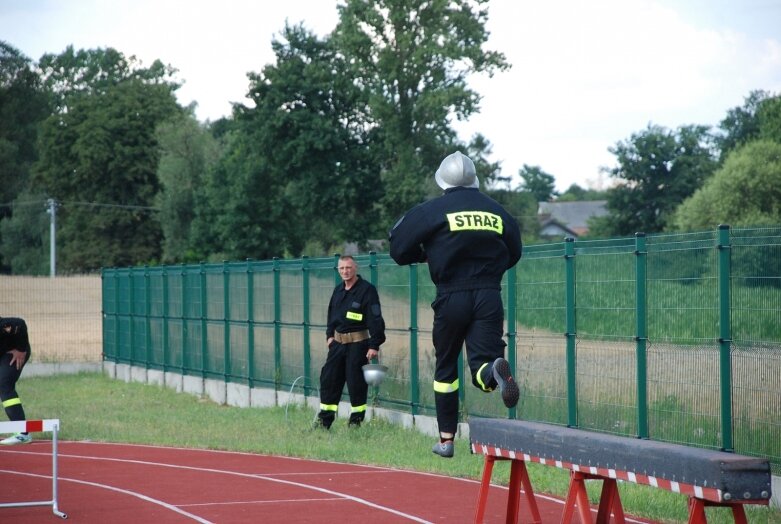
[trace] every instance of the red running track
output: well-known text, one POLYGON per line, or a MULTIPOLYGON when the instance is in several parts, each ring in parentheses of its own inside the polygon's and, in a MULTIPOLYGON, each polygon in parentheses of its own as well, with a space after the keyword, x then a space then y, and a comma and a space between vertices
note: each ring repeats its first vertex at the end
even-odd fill
MULTIPOLYGON (((0 521, 21 524, 68 522, 118 524, 152 522, 159 524, 190 523, 299 523, 370 522, 374 524, 418 522, 468 523, 473 521, 479 486, 478 481, 387 468, 243 453, 132 445, 60 441, 58 451, 58 509, 68 515, 67 522, 52 514, 51 506, 0 508, 0 521)), ((52 500, 52 473, 51 444, 47 441, 35 441, 31 444, 0 449, 0 504, 52 500)), ((487 523, 505 522, 507 487, 491 486, 485 517, 487 523)), ((562 500, 537 495, 538 504, 544 523, 560 522, 563 506, 562 500)), ((531 517, 521 498, 521 522, 529 522, 531 517)))

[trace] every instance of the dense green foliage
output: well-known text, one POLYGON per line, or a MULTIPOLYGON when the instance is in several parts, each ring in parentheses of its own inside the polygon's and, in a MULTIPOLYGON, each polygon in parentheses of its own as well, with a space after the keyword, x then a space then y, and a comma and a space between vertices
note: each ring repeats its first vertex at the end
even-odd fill
POLYGON ((163 263, 190 262, 202 260, 207 252, 204 246, 197 245, 194 241, 193 224, 195 220, 197 196, 201 194, 206 178, 220 157, 221 150, 219 142, 204 124, 200 124, 190 113, 182 113, 173 119, 163 123, 157 128, 157 138, 160 149, 160 160, 158 170, 158 175, 161 187, 156 199, 156 205, 160 210, 160 220, 163 234, 162 259, 163 263))
POLYGON ((722 167, 699 189, 677 209, 673 222, 674 228, 684 231, 712 228, 719 224, 727 224, 744 227, 774 225, 781 223, 781 141, 777 142, 765 139, 760 139, 751 142, 731 152, 727 157, 722 167))
MULTIPOLYGON (((169 81, 171 71, 158 62, 146 69, 113 50, 74 51, 70 47, 60 55, 44 55, 40 61, 40 83, 47 88, 43 95, 53 101, 53 110, 36 126, 36 152, 25 155, 36 160, 19 179, 26 180, 24 190, 13 196, 43 195, 57 200, 59 264, 71 271, 85 271, 108 265, 127 265, 159 259, 162 238, 159 217, 149 212, 160 187, 157 175, 159 156, 155 134, 157 125, 181 111, 174 97, 176 85, 169 81)), ((42 263, 34 258, 47 238, 48 230, 40 227, 40 219, 24 220, 24 214, 18 214, 3 223, 2 251, 5 263, 19 271, 40 272, 42 263)), ((16 95, 2 108, 11 110, 22 96, 16 95)), ((4 92, 12 95, 12 88, 4 92)))
POLYGON ((482 49, 489 35, 485 27, 488 16, 488 0, 463 0, 426 2, 418 0, 349 0, 339 8, 340 20, 334 33, 336 44, 352 68, 351 76, 368 97, 368 123, 372 125, 372 147, 381 163, 385 194, 381 202, 385 221, 392 221, 425 196, 425 182, 431 179, 432 170, 451 149, 466 146, 458 143, 448 118, 466 119, 479 108, 479 95, 468 87, 467 78, 472 73, 493 73, 509 67, 502 53, 482 49))
MULTIPOLYGON (((13 242, 1 242, 4 237, 2 231, 11 227, 6 223, 17 209, 21 212, 37 211, 36 216, 40 216, 43 205, 39 199, 37 209, 24 207, 31 201, 28 196, 30 169, 39 154, 36 145, 38 129, 42 121, 50 114, 49 99, 42 85, 41 78, 36 73, 30 60, 8 44, 0 40, 0 220, 5 219, 0 232, 0 270, 28 269, 28 265, 24 263, 28 256, 34 265, 39 262, 30 251, 24 249, 31 244, 16 237, 13 242), (17 199, 19 204, 16 208, 7 204, 17 199)), ((20 231, 21 235, 34 235, 33 245, 39 250, 42 232, 34 225, 39 221, 33 220, 27 232, 20 231)))
POLYGON ((551 174, 544 172, 540 166, 531 166, 524 164, 519 173, 522 180, 521 185, 522 189, 531 193, 535 198, 537 202, 547 202, 553 199, 557 194, 555 187, 555 178, 551 174))
POLYGON ((753 143, 781 144, 781 96, 760 90, 749 93, 742 107, 731 108, 717 130, 693 124, 670 130, 652 124, 611 148, 617 164, 606 170, 614 182, 605 192, 572 186, 560 196, 555 191, 555 178, 541 167, 524 165, 518 173, 524 181, 515 190, 497 162, 490 162, 491 141, 480 133, 462 143, 451 124, 479 112, 481 96, 469 87, 468 78, 476 74, 492 75, 510 67, 501 51, 487 50, 488 1, 349 0, 339 5, 339 21, 331 33, 320 38, 302 25, 287 25, 271 43, 276 60, 247 75, 250 106, 235 104, 231 116, 215 122, 198 123, 193 110, 176 103, 175 69, 156 60, 148 67, 114 49, 66 50, 59 54, 44 54, 36 64, 5 42, 0 42, 0 272, 46 274, 48 268, 50 227, 56 217, 57 272, 89 271, 109 266, 327 255, 354 241, 361 250, 375 249, 404 210, 440 193, 431 176, 444 156, 457 148, 474 159, 482 189, 498 199, 521 221, 525 243, 535 243, 539 230, 536 205, 541 201, 606 200, 608 214, 591 221, 589 239, 668 231, 683 227, 707 229, 716 221, 736 225, 773 223, 777 218, 777 163, 727 162, 753 143), (737 170, 741 173, 729 188, 747 198, 759 191, 763 196, 741 213, 724 212, 727 206, 710 180, 737 170), (711 218, 708 224, 691 217, 694 203, 678 213, 678 207, 699 191, 697 215, 711 218), (55 213, 47 214, 49 199, 56 201, 55 213))
POLYGON ((643 132, 633 134, 628 140, 620 142, 610 150, 617 158, 618 166, 609 170, 610 176, 624 181, 607 191, 608 216, 596 219, 594 229, 604 236, 625 236, 637 232, 656 233, 664 230, 677 206, 694 192, 715 171, 716 163, 707 128, 703 126, 683 126, 675 132, 650 124, 643 132))
POLYGON ((155 135, 156 126, 176 112, 177 107, 170 87, 163 83, 148 84, 133 78, 122 79, 102 93, 75 97, 69 102, 67 111, 53 115, 43 123, 41 138, 41 157, 36 166, 34 186, 62 201, 59 235, 61 264, 72 270, 83 271, 104 265, 123 266, 159 258, 162 235, 158 216, 149 213, 160 187, 157 172, 159 157, 155 135))
POLYGON ((248 255, 258 259, 301 253, 307 241, 317 238, 324 250, 346 239, 363 242, 376 237, 379 220, 377 203, 382 195, 380 168, 365 146, 369 141, 365 120, 366 107, 365 96, 352 81, 345 63, 330 40, 321 40, 300 26, 287 26, 273 46, 277 64, 266 66, 261 73, 250 75, 250 95, 255 107, 236 107, 232 132, 226 142, 225 153, 207 178, 198 210, 200 243, 209 252, 221 252, 230 258, 244 258, 248 255))
POLYGON ((559 202, 578 201, 589 201, 602 200, 606 199, 606 194, 605 190, 587 189, 582 188, 576 184, 573 184, 568 188, 555 199, 559 202))

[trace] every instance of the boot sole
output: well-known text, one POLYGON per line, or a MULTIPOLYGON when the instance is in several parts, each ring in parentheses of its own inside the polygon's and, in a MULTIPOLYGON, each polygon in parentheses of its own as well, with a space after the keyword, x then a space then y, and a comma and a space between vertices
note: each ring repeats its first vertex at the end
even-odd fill
POLYGON ((438 455, 444 458, 452 458, 454 455, 454 449, 451 445, 443 449, 439 444, 435 444, 432 450, 433 453, 438 455))
POLYGON ((520 392, 517 383, 514 381, 508 361, 500 357, 494 362, 493 369, 493 375, 498 384, 504 404, 508 408, 512 408, 516 406, 519 400, 520 392))

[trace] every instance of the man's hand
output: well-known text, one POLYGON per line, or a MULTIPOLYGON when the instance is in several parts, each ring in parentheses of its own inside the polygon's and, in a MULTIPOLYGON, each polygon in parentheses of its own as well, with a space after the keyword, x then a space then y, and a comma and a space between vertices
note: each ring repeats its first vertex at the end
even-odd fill
POLYGON ((10 350, 11 355, 10 366, 16 366, 17 370, 21 369, 25 361, 26 353, 15 349, 10 350))
POLYGON ((368 349, 367 354, 367 360, 370 361, 378 356, 379 352, 375 349, 368 349))

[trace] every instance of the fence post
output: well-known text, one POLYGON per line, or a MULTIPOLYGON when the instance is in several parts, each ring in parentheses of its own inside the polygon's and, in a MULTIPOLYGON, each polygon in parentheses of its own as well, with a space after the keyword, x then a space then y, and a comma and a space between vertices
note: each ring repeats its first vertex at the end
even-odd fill
POLYGON ((208 328, 207 319, 208 315, 207 304, 207 283, 206 279, 205 262, 200 262, 200 276, 199 280, 200 286, 201 318, 201 376, 206 379, 208 342, 208 328))
POLYGON ((303 308, 303 356, 304 396, 308 397, 311 390, 310 378, 311 366, 310 317, 310 280, 309 257, 304 255, 302 261, 302 290, 303 294, 302 298, 303 308))
POLYGON ((167 266, 163 266, 161 275, 162 293, 162 367, 164 374, 168 368, 170 350, 169 345, 169 300, 168 277, 167 266))
POLYGON ((255 356, 254 351, 255 347, 254 334, 254 274, 251 259, 247 257, 246 261, 247 283, 247 326, 248 362, 247 377, 248 385, 251 389, 254 385, 254 368, 255 370, 254 359, 255 356))
POLYGON ((568 236, 565 240, 565 294, 566 302, 565 306, 566 314, 566 356, 567 378, 568 420, 568 427, 578 427, 577 416, 576 347, 575 288, 575 259, 574 238, 568 236))
POLYGON ((369 256, 370 254, 370 282, 377 288, 379 284, 379 276, 377 260, 377 253, 374 251, 370 251, 369 256))
POLYGON ((281 295, 280 272, 280 261, 278 257, 273 257, 273 282, 274 304, 274 358, 275 380, 275 388, 279 389, 281 382, 282 367, 281 358, 281 295))
POLYGON ((411 412, 412 416, 418 414, 418 409, 420 401, 419 394, 418 333, 418 307, 417 303, 418 293, 418 279, 417 277, 418 265, 415 263, 409 265, 410 326, 409 328, 410 334, 410 390, 411 412))
POLYGON ((731 332, 730 303, 731 250, 729 225, 718 225, 718 258, 719 320, 720 376, 722 450, 733 451, 732 432, 732 400, 731 345, 732 341, 731 332))
POLYGON ((135 351, 135 323, 134 319, 135 309, 134 284, 133 275, 133 269, 131 266, 128 270, 128 307, 129 329, 129 362, 130 366, 133 366, 135 361, 134 355, 135 351))
POLYGON ((189 363, 187 347, 187 339, 188 335, 187 330, 187 271, 187 266, 182 262, 182 273, 181 271, 182 279, 181 288, 182 302, 182 339, 181 343, 182 357, 182 375, 187 374, 187 364, 189 363))
POLYGON ((145 324, 144 322, 145 330, 145 368, 149 369, 151 366, 150 358, 151 354, 151 297, 149 269, 148 265, 144 265, 144 278, 145 300, 145 324))
POLYGON ((341 279, 338 271, 338 267, 340 255, 339 253, 334 253, 333 258, 334 256, 334 284, 335 286, 341 283, 341 279))
POLYGON ((230 329, 230 271, 228 261, 223 261, 223 297, 224 305, 223 309, 224 317, 224 333, 223 342, 224 346, 223 350, 224 356, 223 370, 224 380, 227 384, 231 375, 230 329))
MULTIPOLYGON (((513 375, 517 377, 516 366, 517 360, 516 356, 517 350, 516 346, 517 342, 516 338, 517 320, 516 316, 517 314, 517 291, 516 287, 517 281, 517 264, 507 271, 507 327, 508 361, 513 371, 513 375)), ((509 409, 509 419, 515 419, 517 414, 517 406, 509 409)))
POLYGON ((119 308, 120 300, 120 294, 119 290, 120 286, 120 277, 118 268, 114 268, 114 274, 115 286, 114 293, 115 297, 114 308, 115 330, 115 338, 114 359, 115 363, 119 363, 121 358, 120 351, 120 306, 119 308))
POLYGON ((636 335, 637 397, 638 437, 646 439, 649 437, 648 427, 647 394, 647 274, 647 250, 645 233, 639 232, 635 234, 636 302, 636 335))
POLYGON ((181 320, 182 324, 181 331, 181 370, 183 375, 185 375, 188 368, 187 347, 188 329, 186 313, 187 298, 188 298, 186 282, 186 266, 183 262, 181 265, 181 281, 180 285, 181 305, 181 320))

